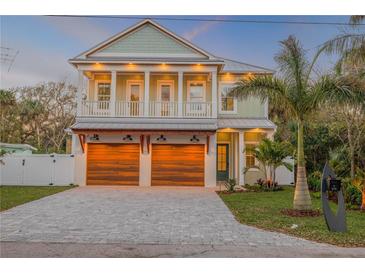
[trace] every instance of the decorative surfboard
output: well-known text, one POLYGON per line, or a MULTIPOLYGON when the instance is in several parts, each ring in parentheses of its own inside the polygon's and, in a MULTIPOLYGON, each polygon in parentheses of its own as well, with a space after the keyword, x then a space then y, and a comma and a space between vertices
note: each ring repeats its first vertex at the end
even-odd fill
POLYGON ((329 231, 338 232, 347 232, 345 204, 344 198, 340 181, 336 179, 336 175, 329 165, 326 163, 323 171, 321 185, 321 198, 323 211, 325 220, 329 231), (337 199, 338 201, 337 212, 335 213, 331 210, 328 197, 329 195, 329 191, 337 192, 337 199))

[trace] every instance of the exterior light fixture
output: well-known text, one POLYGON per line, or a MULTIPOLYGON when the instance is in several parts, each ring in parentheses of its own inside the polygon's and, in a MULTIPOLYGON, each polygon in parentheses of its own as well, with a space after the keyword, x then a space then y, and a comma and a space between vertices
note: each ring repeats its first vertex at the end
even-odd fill
POLYGON ((123 137, 123 141, 132 141, 133 139, 131 135, 125 135, 127 136, 123 137))
POLYGON ((98 134, 94 134, 91 138, 90 136, 90 140, 93 141, 99 141, 99 135, 98 134))
POLYGON ((189 140, 192 142, 199 142, 200 141, 199 138, 196 137, 196 135, 192 135, 194 136, 189 140))
POLYGON ((158 141, 166 141, 166 137, 163 136, 165 135, 159 135, 161 136, 156 139, 158 141))

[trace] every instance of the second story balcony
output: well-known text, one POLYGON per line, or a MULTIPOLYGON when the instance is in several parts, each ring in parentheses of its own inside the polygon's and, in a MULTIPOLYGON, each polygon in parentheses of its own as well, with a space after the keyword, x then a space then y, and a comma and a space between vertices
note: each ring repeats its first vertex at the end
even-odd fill
POLYGON ((143 71, 144 66, 125 65, 116 67, 116 69, 111 71, 84 71, 80 73, 80 88, 81 92, 78 93, 78 100, 77 117, 132 117, 181 118, 217 118, 217 74, 214 67, 202 66, 179 66, 157 65, 147 67, 149 71, 143 71))
POLYGON ((151 101, 146 104, 142 101, 117 101, 113 102, 109 101, 88 101, 84 100, 82 103, 81 114, 78 116, 87 117, 148 117, 171 118, 177 118, 181 117, 186 118, 212 118, 212 102, 183 102, 180 104, 177 102, 155 101, 151 101))

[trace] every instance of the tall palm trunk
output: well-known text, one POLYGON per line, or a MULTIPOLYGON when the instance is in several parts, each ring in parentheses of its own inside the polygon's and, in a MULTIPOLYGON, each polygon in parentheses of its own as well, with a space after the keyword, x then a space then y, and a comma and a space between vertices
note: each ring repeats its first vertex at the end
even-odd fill
POLYGON ((311 210, 311 200, 308 188, 306 175, 306 171, 304 155, 304 142, 303 123, 300 121, 298 124, 298 137, 297 160, 297 174, 295 192, 293 205, 295 210, 311 210))
POLYGON ((361 195, 362 193, 361 206, 361 210, 365 211, 365 178, 362 183, 362 191, 361 195))

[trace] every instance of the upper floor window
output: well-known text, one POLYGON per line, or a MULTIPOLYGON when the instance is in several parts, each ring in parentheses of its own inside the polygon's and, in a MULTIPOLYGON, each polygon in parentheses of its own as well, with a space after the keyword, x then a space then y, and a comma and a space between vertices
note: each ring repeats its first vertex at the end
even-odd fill
POLYGON ((188 101, 193 102, 204 102, 205 100, 205 81, 188 81, 188 101))
POLYGON ((110 99, 111 87, 110 82, 97 82, 97 100, 100 101, 110 101, 110 99))
POLYGON ((229 96, 229 93, 231 89, 234 85, 233 83, 222 83, 224 84, 220 84, 220 112, 223 113, 236 113, 237 111, 237 99, 231 96, 229 96))

